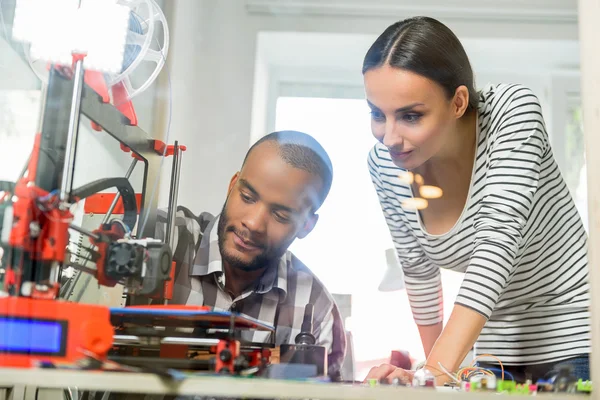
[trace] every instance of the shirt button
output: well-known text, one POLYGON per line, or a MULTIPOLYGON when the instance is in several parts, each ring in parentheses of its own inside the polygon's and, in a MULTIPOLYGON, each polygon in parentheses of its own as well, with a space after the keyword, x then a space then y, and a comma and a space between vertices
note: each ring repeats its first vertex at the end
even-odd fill
POLYGON ((230 309, 231 310, 235 310, 237 305, 235 302, 231 304, 230 309))

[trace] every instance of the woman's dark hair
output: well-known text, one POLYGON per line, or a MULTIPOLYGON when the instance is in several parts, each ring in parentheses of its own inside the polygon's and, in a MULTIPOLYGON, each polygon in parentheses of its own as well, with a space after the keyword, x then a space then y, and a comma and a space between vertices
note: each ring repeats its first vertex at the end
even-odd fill
POLYGON ((440 22, 430 17, 413 17, 398 22, 388 27, 377 39, 372 45, 365 56, 362 70, 363 74, 370 70, 387 64, 392 67, 407 70, 435 81, 444 89, 449 98, 453 97, 457 88, 462 85, 466 86, 469 92, 469 110, 476 110, 478 102, 478 95, 475 89, 473 72, 467 55, 461 43, 454 33, 446 26, 440 22))

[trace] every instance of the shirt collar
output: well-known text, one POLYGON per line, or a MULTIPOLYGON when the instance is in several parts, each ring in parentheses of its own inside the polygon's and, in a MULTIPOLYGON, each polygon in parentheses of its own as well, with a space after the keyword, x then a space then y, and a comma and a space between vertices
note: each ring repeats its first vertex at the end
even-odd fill
MULTIPOLYGON (((220 216, 216 216, 208 225, 203 234, 202 240, 195 258, 194 264, 190 271, 190 276, 198 277, 213 274, 223 274, 223 270, 222 259, 219 247, 218 234, 218 227, 220 216)), ((287 250, 279 260, 276 268, 268 268, 259 280, 255 292, 259 294, 265 294, 274 289, 278 289, 283 293, 284 297, 287 295, 287 286, 288 268, 292 267, 291 253, 287 250)))

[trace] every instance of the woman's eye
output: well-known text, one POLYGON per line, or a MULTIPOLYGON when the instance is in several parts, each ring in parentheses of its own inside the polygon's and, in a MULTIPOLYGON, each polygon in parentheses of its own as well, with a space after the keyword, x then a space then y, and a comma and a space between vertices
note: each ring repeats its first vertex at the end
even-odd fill
POLYGON ((403 120, 409 123, 415 123, 419 121, 422 116, 421 114, 413 113, 403 114, 403 120))
POLYGON ((371 117, 374 121, 379 122, 385 121, 385 116, 380 111, 376 110, 371 110, 370 115, 371 113, 371 117))

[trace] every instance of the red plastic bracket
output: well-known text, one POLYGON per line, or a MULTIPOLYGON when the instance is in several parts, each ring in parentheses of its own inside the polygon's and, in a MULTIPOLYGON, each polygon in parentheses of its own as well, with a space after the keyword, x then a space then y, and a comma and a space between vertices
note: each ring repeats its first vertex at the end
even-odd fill
MULTIPOLYGON (((90 196, 85 199, 84 208, 84 213, 87 214, 93 213, 94 214, 106 214, 108 211, 117 194, 115 193, 97 193, 90 196)), ((117 203, 117 204, 112 212, 113 215, 122 215, 124 212, 124 207, 121 197, 117 203)), ((141 208, 142 193, 136 193, 135 196, 138 210, 142 209, 141 208)))
MULTIPOLYGON (((86 84, 96 92, 100 97, 103 103, 110 103, 110 98, 107 86, 103 74, 97 71, 90 71, 85 72, 84 80, 86 84)), ((90 122, 92 129, 99 132, 103 130, 103 129, 100 125, 93 121, 90 122)))
MULTIPOLYGON (((164 154, 167 158, 169 156, 173 156, 175 148, 175 146, 173 145, 166 145, 166 143, 162 141, 158 140, 154 140, 154 150, 157 154, 162 155, 164 154), (165 149, 166 147, 166 151, 165 153, 165 149)), ((183 145, 182 145, 177 146, 183 151, 187 151, 187 147, 183 145)))
POLYGON ((89 71, 85 71, 84 79, 85 83, 93 89, 101 98, 103 103, 110 103, 110 98, 106 82, 102 73, 97 71, 87 70, 89 71))
POLYGON ((113 103, 118 110, 129 120, 129 124, 133 126, 138 126, 138 121, 137 116, 135 110, 131 101, 127 99, 128 94, 126 89, 122 81, 115 84, 111 89, 113 96, 113 103))
MULTIPOLYGON (((120 147, 122 151, 127 153, 131 152, 131 149, 128 147, 122 144, 120 144, 120 147)), ((131 155, 134 159, 135 158, 140 161, 141 161, 145 160, 140 156, 138 155, 134 152, 133 151, 131 155)))

